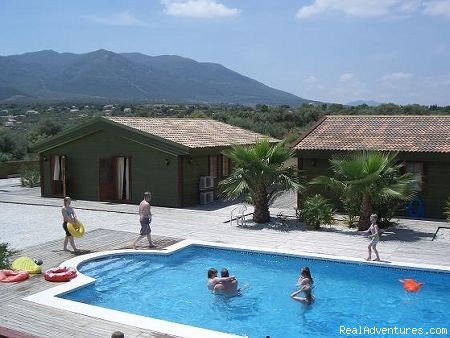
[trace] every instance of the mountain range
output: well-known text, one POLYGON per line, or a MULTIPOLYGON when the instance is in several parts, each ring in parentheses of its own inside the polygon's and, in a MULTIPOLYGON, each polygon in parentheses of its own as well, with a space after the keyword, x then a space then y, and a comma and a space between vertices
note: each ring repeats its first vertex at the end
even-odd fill
POLYGON ((139 53, 116 53, 105 50, 99 50, 83 54, 59 53, 52 50, 45 50, 20 55, 0 56, 0 102, 41 100, 58 101, 124 101, 198 103, 259 104, 279 105, 283 104, 297 106, 310 101, 286 92, 269 87, 260 82, 242 75, 216 63, 200 62, 191 59, 173 55, 151 56, 139 53))

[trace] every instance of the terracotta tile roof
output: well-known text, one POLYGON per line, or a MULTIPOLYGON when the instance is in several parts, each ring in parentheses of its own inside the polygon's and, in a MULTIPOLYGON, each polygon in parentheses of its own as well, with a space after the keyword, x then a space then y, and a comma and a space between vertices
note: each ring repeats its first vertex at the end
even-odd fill
POLYGON ((296 150, 368 150, 414 152, 439 152, 446 153, 450 152, 450 116, 369 116, 351 115, 347 116, 331 115, 323 118, 309 133, 305 133, 295 146, 296 150))
MULTIPOLYGON (((220 147, 238 144, 254 144, 258 139, 264 138, 267 136, 221 122, 208 119, 163 118, 127 117, 106 117, 111 121, 133 128, 145 133, 151 134, 187 147, 192 148, 220 147)), ((268 139, 273 142, 279 142, 279 140, 272 138, 268 139)))

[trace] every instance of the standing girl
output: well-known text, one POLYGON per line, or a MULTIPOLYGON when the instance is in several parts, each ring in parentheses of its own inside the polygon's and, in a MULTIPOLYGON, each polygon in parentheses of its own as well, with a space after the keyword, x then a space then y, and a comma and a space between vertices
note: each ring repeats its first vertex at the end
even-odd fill
POLYGON ((303 267, 297 282, 297 286, 298 290, 294 292, 290 295, 293 299, 302 303, 308 305, 312 304, 314 302, 314 298, 312 294, 313 283, 314 283, 309 267, 303 267), (299 295, 302 291, 304 293, 304 297, 300 297, 299 295))
POLYGON ((69 242, 75 252, 76 252, 80 251, 76 248, 73 236, 69 232, 67 227, 67 223, 71 223, 74 227, 78 227, 78 223, 74 209, 71 206, 71 198, 67 196, 64 199, 64 205, 61 210, 63 218, 63 228, 65 231, 66 235, 64 241, 64 251, 70 251, 66 248, 69 242))

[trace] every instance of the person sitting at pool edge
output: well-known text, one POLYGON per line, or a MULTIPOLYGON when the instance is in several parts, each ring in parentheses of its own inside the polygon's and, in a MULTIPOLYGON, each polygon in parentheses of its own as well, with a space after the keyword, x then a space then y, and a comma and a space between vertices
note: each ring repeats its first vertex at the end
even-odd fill
POLYGON ((289 296, 295 300, 301 302, 307 305, 311 305, 314 301, 314 297, 312 295, 313 279, 311 276, 310 269, 307 267, 303 267, 301 270, 300 276, 297 282, 297 284, 298 290, 294 292, 289 296), (305 297, 300 297, 297 295, 303 292, 305 297))
POLYGON ((218 274, 216 269, 211 267, 208 271, 207 276, 208 274, 208 279, 207 286, 209 290, 216 294, 226 294, 225 288, 226 289, 224 284, 233 282, 234 280, 237 284, 236 278, 234 276, 224 277, 218 277, 217 274, 218 274))

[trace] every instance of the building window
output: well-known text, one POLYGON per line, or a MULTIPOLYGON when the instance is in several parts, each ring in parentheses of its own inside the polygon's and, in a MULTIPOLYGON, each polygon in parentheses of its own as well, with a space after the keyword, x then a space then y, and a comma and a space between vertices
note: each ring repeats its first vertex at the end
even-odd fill
POLYGON ((231 168, 231 160, 226 157, 222 155, 212 155, 210 156, 209 157, 209 176, 211 176, 215 178, 221 178, 229 176, 231 168))
POLYGON ((222 155, 222 177, 226 177, 229 176, 230 172, 230 160, 226 157, 222 155))
POLYGON ((424 174, 424 163, 420 162, 406 162, 405 164, 405 168, 406 172, 413 173, 416 179, 413 188, 415 191, 419 192, 423 190, 424 174))
POLYGON ((209 176, 216 178, 218 177, 218 168, 219 157, 217 156, 209 156, 209 176))

